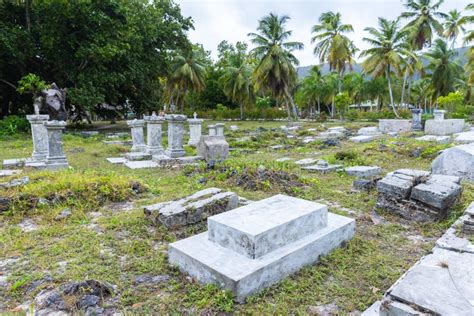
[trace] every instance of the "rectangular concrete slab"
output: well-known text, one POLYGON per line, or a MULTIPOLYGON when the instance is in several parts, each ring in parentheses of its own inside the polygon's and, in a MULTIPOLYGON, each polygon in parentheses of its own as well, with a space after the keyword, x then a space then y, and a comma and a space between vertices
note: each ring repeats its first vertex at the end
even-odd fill
POLYGON ((155 168, 159 166, 158 163, 155 162, 150 160, 146 161, 146 160, 144 161, 127 161, 124 165, 129 168, 132 169, 155 168))
POLYGON ((256 259, 251 259, 219 245, 209 240, 207 232, 170 244, 168 254, 170 263, 205 284, 212 283, 222 288, 230 290, 235 294, 238 301, 244 301, 245 297, 277 282, 287 276, 297 271, 302 267, 317 262, 320 256, 325 255, 335 248, 352 238, 355 232, 355 220, 328 212, 328 226, 315 233, 271 252, 266 255, 256 259))
POLYGON ((364 143, 373 141, 376 137, 377 136, 369 135, 358 135, 360 136, 356 136, 349 138, 349 141, 357 143, 364 143))
POLYGON ((208 218, 209 239, 218 244, 253 259, 258 258, 276 249, 284 246, 313 233, 327 225, 327 207, 321 204, 284 195, 276 195, 269 198, 220 214, 208 218))
POLYGON ((126 160, 128 159, 126 159, 122 157, 109 157, 111 158, 106 158, 107 161, 113 164, 123 164, 128 161, 126 160))
POLYGON ((462 132, 464 128, 465 124, 465 119, 447 119, 445 120, 427 120, 425 124, 425 133, 431 135, 449 135, 462 132))
POLYGON ((411 194, 411 199, 419 201, 438 209, 445 209, 451 206, 461 193, 461 188, 458 177, 438 175, 434 175, 432 179, 431 177, 427 182, 419 184, 412 189, 411 194))

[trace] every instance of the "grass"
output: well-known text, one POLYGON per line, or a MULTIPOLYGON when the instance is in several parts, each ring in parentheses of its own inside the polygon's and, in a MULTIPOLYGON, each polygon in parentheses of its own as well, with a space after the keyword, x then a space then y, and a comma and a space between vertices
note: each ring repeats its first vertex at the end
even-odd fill
MULTIPOLYGON (((206 313, 229 312, 252 314, 305 314, 311 306, 334 303, 342 314, 364 310, 383 295, 393 282, 423 255, 429 252, 435 241, 455 220, 474 198, 474 185, 464 184, 463 196, 453 209, 449 218, 439 223, 419 224, 408 222, 384 212, 379 212, 386 220, 385 224, 374 225, 370 217, 376 198, 376 193, 354 192, 351 187, 352 178, 341 172, 319 175, 301 171, 293 162, 275 162, 280 157, 324 159, 347 166, 364 164, 381 166, 386 172, 401 168, 429 169, 431 161, 438 151, 446 147, 417 142, 412 136, 384 139, 366 144, 356 144, 345 141, 336 147, 328 147, 319 142, 303 145, 299 141, 285 138, 279 127, 285 122, 231 122, 241 128, 238 132, 227 131, 228 140, 235 149, 225 163, 209 171, 204 165, 176 170, 161 169, 133 170, 106 162, 105 158, 117 156, 127 151, 125 146, 102 145, 103 136, 87 138, 68 133, 64 138, 65 151, 72 169, 55 172, 26 170, 22 176, 27 175, 31 181, 25 186, 0 192, 14 200, 13 207, 0 216, 0 258, 17 260, 4 271, 9 286, 0 289, 0 311, 7 311, 33 298, 42 288, 55 287, 72 280, 96 279, 117 285, 114 308, 131 313, 206 313), (162 227, 154 227, 145 219, 141 206, 182 197, 208 187, 217 187, 233 191, 247 199, 258 200, 281 192, 327 204, 331 212, 356 217, 357 235, 344 247, 321 259, 320 263, 308 267, 249 298, 246 304, 236 304, 231 294, 211 285, 201 286, 167 264, 167 245, 179 237, 162 227), (152 285, 136 284, 135 277, 143 274, 171 276, 169 281, 152 285), (39 229, 24 233, 17 224, 26 218, 34 222, 39 229), (134 207, 128 211, 119 208, 116 203, 132 200, 134 207), (66 219, 54 220, 65 207, 73 214, 66 219), (47 276, 53 279, 31 290, 31 284, 47 276), (250 134, 259 126, 268 130, 258 135, 250 134), (270 146, 284 144, 286 149, 272 150, 270 146), (259 180, 259 172, 266 177, 259 180), (409 237, 422 235, 417 240, 409 237), (239 141, 243 136, 250 139, 239 141)), ((0 159, 27 157, 32 152, 29 134, 13 138, 0 140, 0 159)), ((304 123, 304 127, 321 130, 339 123, 304 123)), ((120 121, 115 127, 100 123, 101 131, 120 131, 127 127, 120 121)), ((354 122, 344 125, 353 130, 371 124, 354 122)), ((202 226, 195 226, 184 232, 187 236, 203 230, 202 226)), ((318 133, 305 131, 305 136, 318 133)))

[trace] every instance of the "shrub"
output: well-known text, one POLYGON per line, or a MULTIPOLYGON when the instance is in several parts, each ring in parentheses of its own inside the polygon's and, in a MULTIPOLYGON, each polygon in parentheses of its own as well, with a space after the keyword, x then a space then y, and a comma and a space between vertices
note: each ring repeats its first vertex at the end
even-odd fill
POLYGON ((0 121, 0 136, 11 136, 20 133, 25 133, 30 131, 30 125, 28 121, 25 117, 15 116, 9 116, 0 121))

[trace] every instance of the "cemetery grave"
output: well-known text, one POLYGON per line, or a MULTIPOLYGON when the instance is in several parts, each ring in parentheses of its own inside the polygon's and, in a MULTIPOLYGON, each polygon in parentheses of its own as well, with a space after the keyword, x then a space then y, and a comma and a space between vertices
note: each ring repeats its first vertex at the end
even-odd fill
MULTIPOLYGON (((282 122, 240 122, 231 124, 204 120, 200 140, 217 138, 205 146, 220 145, 223 130, 228 148, 224 161, 202 160, 177 168, 164 162, 161 168, 129 169, 123 162, 144 162, 128 155, 133 152, 159 154, 169 148, 168 132, 161 133, 161 143, 149 141, 146 125, 132 143, 143 147, 123 144, 102 145, 109 131, 86 137, 68 127, 62 137, 63 151, 70 168, 52 170, 31 168, 26 163, 3 167, 0 182, 19 184, 0 189, 0 241, 2 245, 0 264, 0 311, 26 311, 32 306, 43 313, 80 311, 111 313, 215 313, 224 312, 269 314, 308 313, 329 308, 336 314, 361 312, 390 295, 403 298, 403 293, 387 290, 414 265, 426 255, 438 244, 454 240, 469 250, 469 241, 455 239, 459 223, 464 223, 464 231, 472 231, 471 213, 460 217, 474 199, 474 185, 464 170, 449 170, 428 174, 443 149, 446 156, 454 145, 420 141, 423 132, 409 133, 397 132, 397 136, 380 133, 375 125, 364 122, 332 123, 305 122, 281 130, 282 122), (243 259, 238 243, 223 252, 221 247, 229 241, 221 228, 245 232, 248 228, 226 216, 266 209, 258 206, 275 196, 289 200, 284 205, 299 210, 298 203, 318 204, 330 218, 343 218, 354 225, 354 233, 337 235, 340 240, 327 249, 324 242, 308 250, 305 261, 278 271, 268 268, 267 281, 247 286, 254 274, 247 272, 250 279, 243 278, 232 286, 223 287, 191 269, 184 256, 196 256, 201 264, 215 267, 221 275, 231 275, 247 264, 256 269, 279 261, 274 256, 281 251, 292 253, 295 244, 325 229, 323 223, 317 230, 304 231, 286 244, 269 245, 254 240, 252 258, 243 259), (411 200, 403 196, 408 203, 422 202, 423 212, 441 211, 442 216, 422 222, 398 215, 387 207, 379 207, 379 180, 400 169, 422 170, 412 175, 411 200), (455 190, 456 198, 440 197, 435 206, 433 194, 416 195, 416 189, 433 183, 455 190), (318 133, 337 133, 338 144, 327 144, 318 133), (356 134, 373 137, 370 142, 353 142, 348 138, 356 134), (234 256, 234 267, 218 262, 234 256), (324 168, 323 172, 309 172, 305 169, 310 166, 324 168), (355 190, 357 181, 368 181, 363 188, 355 190), (316 137, 314 141, 304 143, 303 138, 316 137), (212 233, 212 240, 202 238, 212 233), (283 146, 276 150, 271 146, 283 146)), ((0 160, 29 157, 34 153, 30 139, 22 137, 1 140, 0 160)), ((184 134, 180 146, 172 147, 168 153, 194 157, 199 153, 199 142, 184 134)), ((280 236, 295 222, 304 223, 297 217, 279 224, 280 236)), ((125 122, 118 122, 115 133, 134 133, 125 122)), ((471 163, 470 149, 461 148, 464 156, 455 155, 471 163)), ((288 214, 285 207, 273 219, 283 221, 288 214)), ((167 131, 169 122, 160 122, 162 132, 167 131)), ((255 215, 265 223, 265 211, 255 215)))

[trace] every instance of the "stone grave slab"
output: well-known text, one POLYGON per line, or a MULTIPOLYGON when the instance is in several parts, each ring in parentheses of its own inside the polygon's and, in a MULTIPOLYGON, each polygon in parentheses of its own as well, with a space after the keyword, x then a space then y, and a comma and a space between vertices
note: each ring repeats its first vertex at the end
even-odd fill
POLYGON ((208 235, 210 240, 222 246, 244 255, 252 259, 259 258, 276 249, 284 246, 304 237, 312 232, 325 226, 327 222, 327 207, 321 204, 282 195, 276 195, 270 198, 252 203, 247 206, 208 218, 208 235), (263 213, 261 209, 266 209, 263 213))
POLYGON ((446 119, 444 120, 427 120, 425 124, 425 133, 431 135, 449 135, 462 132, 466 122, 462 119, 446 119))
POLYGON ((141 161, 127 161, 123 164, 127 167, 131 169, 135 169, 154 168, 159 167, 159 164, 151 160, 145 160, 141 161))
POLYGON ((152 159, 154 161, 153 162, 157 163, 159 167, 173 167, 185 165, 196 164, 203 160, 204 159, 200 156, 190 156, 178 157, 174 158, 164 155, 154 155, 152 159))
POLYGON ((192 195, 185 197, 175 201, 159 203, 143 207, 147 218, 151 219, 155 225, 163 225, 168 228, 180 228, 190 224, 194 224, 206 219, 210 216, 234 209, 239 205, 239 198, 234 192, 227 192, 217 188, 210 188, 196 192, 192 195))
POLYGON ((376 166, 355 166, 351 167, 345 168, 346 173, 351 176, 354 176, 358 178, 368 178, 376 176, 380 174, 381 172, 381 168, 376 166))
POLYGON ((469 132, 464 132, 455 134, 454 137, 454 141, 457 143, 465 144, 474 143, 474 131, 467 131, 469 132))
POLYGON ((113 164, 123 164, 127 162, 127 159, 123 157, 109 157, 111 158, 106 158, 107 161, 113 164))
POLYGON ((343 165, 333 164, 335 165, 329 164, 323 160, 319 160, 317 164, 303 167, 300 169, 312 172, 325 173, 342 169, 343 165))
POLYGON ((361 135, 357 136, 354 136, 349 138, 349 141, 357 143, 365 143, 370 142, 376 139, 376 136, 372 135, 361 135))
POLYGON ((3 168, 8 169, 13 169, 20 168, 24 167, 25 163, 34 161, 30 158, 18 158, 16 159, 7 159, 3 160, 3 168))
POLYGON ((2 177, 6 177, 19 174, 22 173, 22 170, 14 169, 10 169, 8 170, 0 170, 0 178, 2 177))
POLYGON ((474 254, 470 253, 460 253, 434 247, 432 254, 425 256, 402 277, 388 292, 391 297, 414 306, 431 312, 440 315, 472 315, 474 308, 474 287, 471 285, 474 284, 474 254), (436 285, 435 290, 432 285, 436 285))
POLYGON ((379 124, 378 128, 379 132, 386 134, 391 133, 404 133, 411 132, 412 128, 412 121, 410 120, 396 119, 381 119, 380 121, 379 119, 379 124))
POLYGON ((425 135, 420 137, 414 138, 419 141, 431 142, 435 142, 439 144, 447 144, 451 142, 451 137, 449 136, 445 136, 429 135, 425 135))
POLYGON ((150 160, 152 159, 152 155, 148 153, 142 152, 130 152, 125 154, 125 158, 129 161, 139 161, 150 160))
POLYGON ((461 177, 466 180, 474 182, 474 143, 456 146, 449 148, 445 150, 437 157, 433 161, 431 167, 433 174, 440 174, 456 176, 461 177))
MULTIPOLYGON (((254 259, 235 251, 227 246, 230 242, 223 245, 212 241, 209 237, 209 231, 170 244, 168 253, 170 264, 178 266, 180 270, 186 272, 200 282, 205 284, 212 283, 218 286, 232 291, 236 296, 237 300, 241 302, 245 301, 245 297, 277 282, 283 278, 297 271, 304 266, 317 262, 319 257, 328 253, 353 237, 355 230, 355 220, 328 212, 327 217, 327 223, 323 228, 315 229, 302 238, 295 237, 295 241, 283 245, 263 255, 254 259)), ((255 209, 253 216, 262 219, 270 220, 272 213, 271 208, 266 206, 255 209)), ((290 231, 292 221, 279 221, 273 228, 267 227, 266 232, 271 234, 271 230, 276 229, 275 232, 290 231)), ((296 211, 291 205, 296 205, 292 197, 280 196, 281 201, 288 199, 288 213, 296 211)), ((240 211, 248 215, 248 205, 232 211, 237 219, 240 211)), ((233 227, 238 231, 242 231, 240 224, 232 220, 233 227)), ((315 209, 321 208, 320 204, 314 203, 315 209)), ((212 221, 212 217, 208 217, 208 221, 212 221)), ((242 216, 244 222, 246 216, 242 216)), ((245 223, 245 227, 250 224, 245 223)), ((221 224, 226 225, 225 221, 221 224)), ((265 203, 265 200, 259 202, 265 203)))
POLYGON ((440 175, 432 175, 426 182, 416 185, 411 192, 411 199, 413 199, 434 207, 438 209, 445 209, 452 205, 460 194, 461 192, 460 179, 456 177, 440 175))
POLYGON ((318 160, 311 158, 304 158, 306 159, 302 159, 295 162, 295 164, 302 166, 307 165, 313 164, 317 162, 318 160))
POLYGON ((364 127, 359 129, 357 134, 360 135, 378 135, 380 134, 380 130, 379 132, 378 127, 364 127))
POLYGON ((287 157, 284 157, 276 159, 277 162, 283 162, 290 161, 293 159, 288 157, 287 157))

